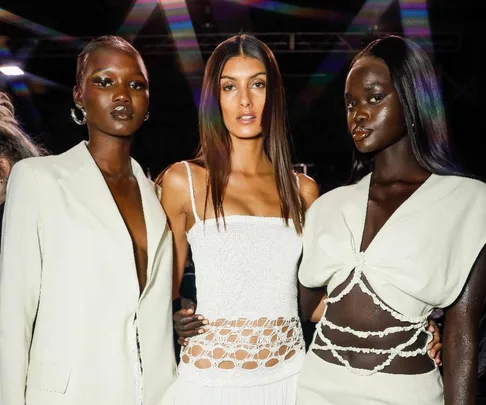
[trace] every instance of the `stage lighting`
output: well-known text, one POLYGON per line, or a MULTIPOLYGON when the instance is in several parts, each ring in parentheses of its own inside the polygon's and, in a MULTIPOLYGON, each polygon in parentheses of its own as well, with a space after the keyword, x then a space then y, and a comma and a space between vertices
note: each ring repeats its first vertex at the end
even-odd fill
POLYGON ((13 65, 2 65, 4 66, 0 66, 0 72, 7 76, 19 76, 24 74, 24 71, 17 66, 13 65))

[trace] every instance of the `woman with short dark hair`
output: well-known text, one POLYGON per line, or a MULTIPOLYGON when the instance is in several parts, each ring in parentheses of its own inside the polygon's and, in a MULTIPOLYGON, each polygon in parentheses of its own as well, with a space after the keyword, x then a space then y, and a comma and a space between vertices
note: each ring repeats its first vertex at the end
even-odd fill
POLYGON ((67 405, 104 404, 129 405, 158 405, 175 376, 175 359, 173 347, 171 295, 172 265, 172 241, 166 219, 152 182, 130 154, 133 138, 148 116, 149 100, 149 84, 147 70, 139 52, 125 39, 113 36, 102 36, 89 42, 78 57, 77 79, 73 91, 74 107, 71 112, 74 122, 87 127, 88 138, 60 155, 26 159, 14 165, 7 192, 0 269, 0 403, 14 405, 60 404, 67 405))

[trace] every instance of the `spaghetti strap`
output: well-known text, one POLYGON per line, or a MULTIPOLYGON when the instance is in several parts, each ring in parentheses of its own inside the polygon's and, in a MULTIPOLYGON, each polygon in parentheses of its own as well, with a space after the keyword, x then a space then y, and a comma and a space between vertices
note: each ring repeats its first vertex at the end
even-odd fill
POLYGON ((192 173, 190 167, 189 163, 187 161, 183 161, 184 164, 186 168, 188 176, 189 190, 192 208, 194 217, 196 222, 200 222, 200 220, 197 214, 195 201, 195 197, 193 181, 192 173))

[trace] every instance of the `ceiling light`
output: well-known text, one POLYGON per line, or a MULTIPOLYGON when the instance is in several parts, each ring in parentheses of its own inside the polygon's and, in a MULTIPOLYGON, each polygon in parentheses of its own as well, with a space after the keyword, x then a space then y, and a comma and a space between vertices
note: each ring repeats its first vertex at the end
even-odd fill
POLYGON ((19 76, 24 74, 24 71, 17 66, 13 65, 2 65, 4 66, 0 66, 0 72, 8 76, 19 76))

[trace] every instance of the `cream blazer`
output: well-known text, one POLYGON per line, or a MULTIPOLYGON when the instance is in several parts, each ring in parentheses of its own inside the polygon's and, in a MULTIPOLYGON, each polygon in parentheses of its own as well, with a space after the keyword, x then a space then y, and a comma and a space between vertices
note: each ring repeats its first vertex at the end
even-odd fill
POLYGON ((172 273, 172 237, 152 182, 146 178, 139 164, 132 159, 132 167, 140 188, 148 238, 148 279, 144 293, 140 296, 131 237, 100 171, 88 151, 85 142, 81 143, 62 155, 27 159, 15 164, 9 181, 4 217, 0 262, 0 405, 157 405, 175 378, 171 297, 172 273))

